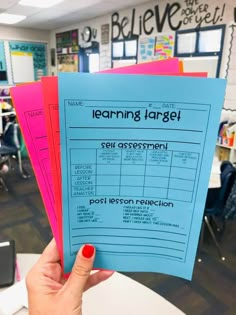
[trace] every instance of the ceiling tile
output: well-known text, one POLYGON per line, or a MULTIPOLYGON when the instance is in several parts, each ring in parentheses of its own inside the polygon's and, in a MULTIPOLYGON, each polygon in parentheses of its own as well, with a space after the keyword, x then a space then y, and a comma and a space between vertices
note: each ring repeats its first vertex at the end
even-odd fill
POLYGON ((42 9, 33 7, 17 5, 16 5, 12 7, 7 10, 6 12, 10 14, 17 14, 22 15, 29 16, 38 12, 40 12, 40 14, 42 14, 44 13, 42 9))
POLYGON ((60 5, 61 8, 65 8, 69 10, 79 10, 83 9, 88 8, 99 3, 101 3, 105 1, 103 0, 79 0, 81 1, 75 0, 67 0, 63 2, 60 5))
POLYGON ((4 9, 4 10, 9 8, 14 5, 18 3, 18 0, 0 0, 0 10, 4 9))
POLYGON ((27 17, 25 20, 17 24, 17 27, 22 27, 39 29, 46 30, 52 30, 57 29, 68 26, 97 17, 111 14, 112 12, 119 11, 126 8, 130 8, 134 7, 139 4, 143 4, 151 0, 65 0, 54 7, 45 9, 42 9, 18 5, 18 0, 0 0, 0 12, 1 10, 1 6, 5 7, 7 13, 26 15, 27 17))

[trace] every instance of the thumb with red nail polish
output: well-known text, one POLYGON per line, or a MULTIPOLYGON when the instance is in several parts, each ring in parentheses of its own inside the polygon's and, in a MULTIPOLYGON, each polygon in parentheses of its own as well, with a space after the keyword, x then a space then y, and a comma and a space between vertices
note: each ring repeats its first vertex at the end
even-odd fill
POLYGON ((79 251, 76 258, 72 271, 68 280, 65 286, 65 290, 69 289, 72 293, 73 295, 77 295, 78 297, 78 293, 82 296, 85 287, 89 277, 92 269, 95 256, 95 248, 91 245, 89 244, 85 244, 79 251))
POLYGON ((92 245, 88 244, 87 244, 85 245, 84 245, 82 249, 82 253, 83 257, 88 258, 90 258, 94 255, 95 249, 92 245))

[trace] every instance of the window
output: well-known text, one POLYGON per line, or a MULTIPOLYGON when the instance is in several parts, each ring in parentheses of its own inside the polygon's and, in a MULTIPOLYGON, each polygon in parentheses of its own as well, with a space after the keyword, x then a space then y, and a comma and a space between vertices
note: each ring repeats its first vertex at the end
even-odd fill
POLYGON ((213 77, 219 77, 223 48, 225 29, 225 25, 220 25, 216 26, 206 27, 188 30, 182 30, 176 32, 175 48, 174 56, 184 60, 188 66, 186 71, 194 71, 193 69, 198 69, 198 71, 205 71, 213 77), (208 67, 205 65, 208 64, 208 67))
POLYGON ((124 53, 124 42, 114 42, 113 44, 112 42, 113 53, 112 55, 114 59, 115 58, 123 57, 124 53))
POLYGON ((134 38, 132 38, 124 40, 117 40, 112 42, 112 51, 111 56, 112 54, 112 60, 114 66, 114 61, 123 61, 128 60, 130 61, 129 64, 132 63, 132 64, 137 63, 137 52, 138 38, 136 37, 134 38))
POLYGON ((177 41, 178 39, 178 43, 177 50, 178 54, 190 53, 194 53, 196 49, 196 41, 197 35, 196 37, 196 32, 195 32, 188 33, 178 34, 177 41))
POLYGON ((199 34, 199 52, 220 52, 221 47, 222 29, 216 29, 218 30, 204 31, 200 31, 199 34))
POLYGON ((135 57, 136 59, 137 53, 137 40, 131 40, 129 41, 125 41, 125 57, 135 57))

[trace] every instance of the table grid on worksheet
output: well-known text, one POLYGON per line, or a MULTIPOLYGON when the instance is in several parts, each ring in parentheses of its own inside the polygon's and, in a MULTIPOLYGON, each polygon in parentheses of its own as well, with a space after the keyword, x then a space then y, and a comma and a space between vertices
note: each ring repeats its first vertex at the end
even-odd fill
POLYGON ((186 202, 192 202, 193 195, 195 184, 199 157, 199 153, 174 150, 125 149, 109 149, 82 148, 78 149, 71 149, 71 188, 72 197, 81 197, 102 196, 107 195, 112 196, 158 198, 169 200, 176 200, 186 202))

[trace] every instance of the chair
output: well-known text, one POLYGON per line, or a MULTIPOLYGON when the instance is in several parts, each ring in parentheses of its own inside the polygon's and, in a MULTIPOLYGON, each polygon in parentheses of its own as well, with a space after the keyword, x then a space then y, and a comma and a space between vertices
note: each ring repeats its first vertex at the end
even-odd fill
MULTIPOLYGON (((207 227, 213 240, 216 247, 221 260, 226 260, 223 254, 214 231, 213 226, 217 227, 216 228, 217 232, 223 231, 225 227, 225 206, 233 186, 236 178, 236 170, 232 163, 228 161, 223 161, 220 168, 221 172, 221 187, 217 188, 208 189, 203 219, 203 223, 201 231, 200 240, 200 245, 203 241, 203 237, 205 226, 207 227), (221 222, 221 227, 219 226, 219 222, 221 222)), ((202 261, 199 258, 198 261, 202 261)))
MULTIPOLYGON (((9 157, 7 155, 3 156, 0 155, 0 187, 2 186, 7 192, 8 190, 8 189, 5 183, 4 178, 4 177, 9 170, 8 163, 8 159, 9 157)), ((1 150, 1 146, 0 148, 1 150)))
MULTIPOLYGON (((21 136, 19 126, 15 121, 8 121, 4 129, 2 140, 2 144, 0 147, 0 162, 3 166, 3 164, 8 164, 9 169, 11 169, 11 159, 14 158, 17 162, 19 167, 19 171, 23 179, 24 178, 25 179, 30 177, 24 169, 22 165, 21 146, 21 136)), ((6 190, 8 190, 4 181, 2 175, 0 175, 0 181, 3 186, 6 190)))

